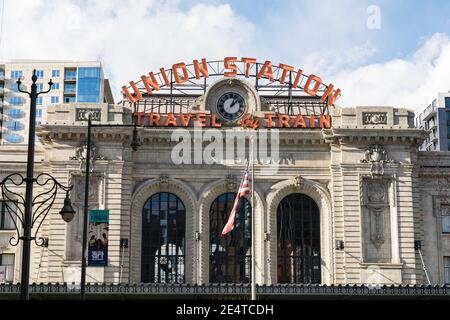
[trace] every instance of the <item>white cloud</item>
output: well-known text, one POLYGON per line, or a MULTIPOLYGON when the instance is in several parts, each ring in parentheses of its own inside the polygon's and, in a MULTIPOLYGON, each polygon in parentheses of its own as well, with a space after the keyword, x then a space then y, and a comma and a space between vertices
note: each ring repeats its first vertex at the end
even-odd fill
POLYGON ((227 4, 194 4, 185 9, 180 9, 187 3, 174 0, 110 0, 106 1, 88 0, 19 0, 5 2, 5 17, 0 55, 0 60, 21 59, 102 60, 106 76, 110 78, 116 99, 120 97, 120 87, 132 80, 138 80, 140 75, 180 61, 190 62, 198 58, 221 59, 226 56, 253 56, 262 60, 270 59, 275 63, 283 62, 302 68, 306 74, 314 73, 321 76, 326 83, 332 82, 342 90, 342 96, 336 103, 347 106, 362 105, 390 105, 417 108, 422 106, 440 91, 448 91, 450 87, 450 41, 447 35, 439 33, 423 40, 417 50, 408 57, 398 58, 375 64, 367 64, 379 50, 366 27, 366 7, 364 3, 346 1, 346 5, 336 6, 331 2, 310 3, 288 2, 290 11, 276 11, 254 23, 237 13, 227 4))
POLYGON ((381 64, 373 64, 353 69, 347 69, 334 74, 331 78, 342 90, 342 95, 338 103, 345 106, 364 105, 387 105, 417 109, 424 106, 437 96, 437 92, 446 92, 450 90, 450 39, 446 34, 436 33, 422 44, 410 58, 391 60, 381 64))
POLYGON ((138 79, 141 74, 164 67, 169 67, 174 63, 184 60, 188 63, 197 58, 221 59, 225 55, 241 55, 245 47, 250 41, 254 32, 254 26, 245 19, 236 14, 228 4, 219 5, 197 4, 185 12, 181 11, 178 1, 147 0, 143 1, 126 0, 92 1, 94 0, 76 1, 65 0, 51 1, 23 0, 14 2, 6 1, 5 6, 5 22, 0 59, 51 59, 74 60, 102 60, 106 74, 111 80, 116 97, 120 97, 120 87, 132 80, 138 79))

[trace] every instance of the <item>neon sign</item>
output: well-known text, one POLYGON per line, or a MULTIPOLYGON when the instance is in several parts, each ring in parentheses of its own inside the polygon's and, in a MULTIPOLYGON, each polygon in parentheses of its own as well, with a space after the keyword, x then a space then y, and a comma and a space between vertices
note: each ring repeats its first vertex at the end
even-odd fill
POLYGON ((318 96, 322 102, 327 104, 330 109, 333 106, 335 101, 341 96, 341 90, 332 84, 325 85, 322 79, 318 76, 313 74, 309 75, 305 75, 300 67, 296 72, 293 66, 281 63, 277 65, 273 65, 271 61, 267 60, 263 63, 258 63, 256 59, 243 57, 239 59, 236 57, 227 57, 222 61, 218 61, 210 62, 205 59, 197 60, 193 60, 193 63, 188 65, 184 62, 180 62, 172 65, 171 69, 160 68, 158 73, 150 72, 146 75, 142 75, 138 82, 131 81, 128 86, 122 86, 122 91, 131 103, 137 102, 143 98, 143 94, 151 94, 155 91, 159 91, 163 87, 171 87, 172 84, 182 84, 194 79, 198 80, 203 77, 205 79, 213 75, 222 75, 226 77, 232 77, 243 76, 247 78, 254 77, 257 79, 267 79, 272 82, 277 82, 290 88, 301 89, 307 94, 314 97, 318 96), (219 65, 213 71, 212 63, 219 65))

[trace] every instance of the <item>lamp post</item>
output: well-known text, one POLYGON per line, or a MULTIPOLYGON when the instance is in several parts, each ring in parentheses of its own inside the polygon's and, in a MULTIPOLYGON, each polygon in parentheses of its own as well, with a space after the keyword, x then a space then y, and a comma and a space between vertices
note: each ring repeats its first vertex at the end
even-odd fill
POLYGON ((88 113, 88 117, 87 136, 86 146, 85 173, 85 183, 84 206, 83 227, 82 250, 81 280, 80 289, 80 299, 85 301, 86 297, 85 287, 86 283, 86 272, 87 262, 86 263, 87 244, 88 214, 89 210, 89 189, 90 171, 93 169, 90 167, 91 147, 91 133, 93 127, 133 127, 132 141, 130 145, 135 152, 141 145, 139 136, 137 130, 136 123, 132 124, 92 124, 91 113, 88 113))
POLYGON ((39 242, 36 240, 39 229, 45 219, 53 204, 59 188, 66 192, 66 197, 64 201, 64 205, 60 213, 65 222, 70 222, 73 218, 75 212, 71 205, 69 193, 73 186, 66 187, 60 183, 52 176, 46 173, 41 173, 35 179, 34 172, 35 136, 36 104, 37 96, 50 92, 53 82, 49 81, 49 90, 42 92, 37 92, 36 79, 37 81, 36 70, 33 70, 31 92, 28 92, 20 89, 21 81, 17 80, 18 91, 29 95, 30 99, 29 133, 28 138, 27 170, 25 178, 19 173, 13 173, 4 178, 0 183, 3 198, 7 211, 11 217, 18 235, 17 239, 13 236, 8 242, 13 246, 17 246, 20 240, 23 240, 20 300, 29 300, 29 281, 31 241, 34 240, 37 246, 44 246, 47 241, 42 237, 39 237, 39 242), (49 188, 49 189, 33 197, 33 184, 35 183, 40 186, 49 188), (16 191, 12 190, 11 187, 23 185, 21 184, 25 183, 25 197, 16 191), (36 225, 38 226, 32 235, 32 229, 36 225), (24 229, 21 236, 20 229, 24 229))

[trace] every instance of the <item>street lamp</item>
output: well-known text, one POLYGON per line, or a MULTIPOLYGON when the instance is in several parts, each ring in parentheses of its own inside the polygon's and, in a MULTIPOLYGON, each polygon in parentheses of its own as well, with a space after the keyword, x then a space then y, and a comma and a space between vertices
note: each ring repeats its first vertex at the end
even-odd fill
POLYGON ((84 206, 83 226, 82 249, 81 281, 80 288, 80 299, 85 301, 86 297, 85 291, 86 279, 86 268, 87 264, 86 260, 87 242, 88 217, 89 205, 89 185, 90 175, 91 167, 90 169, 91 146, 91 133, 93 127, 133 127, 132 141, 131 141, 130 145, 134 151, 138 151, 137 150, 141 145, 139 135, 137 129, 136 123, 132 124, 92 124, 91 117, 91 113, 88 113, 87 140, 86 145, 85 174, 85 183, 84 206))
POLYGON ((53 84, 51 80, 48 82, 49 86, 49 90, 42 92, 37 92, 36 80, 37 82, 36 70, 33 70, 31 92, 28 92, 20 89, 21 81, 17 80, 18 91, 29 95, 30 99, 30 110, 28 143, 27 166, 27 171, 25 179, 20 173, 10 174, 1 181, 0 185, 5 206, 13 222, 18 235, 17 239, 13 236, 8 242, 13 246, 17 246, 20 240, 23 240, 22 257, 21 284, 20 296, 21 300, 29 300, 29 294, 30 251, 32 239, 39 246, 43 246, 48 242, 43 237, 39 237, 39 242, 36 240, 38 232, 49 211, 52 207, 59 189, 61 189, 66 192, 66 197, 64 201, 64 205, 60 212, 63 219, 67 222, 72 220, 75 212, 71 205, 69 192, 74 186, 65 186, 60 183, 52 176, 46 173, 41 173, 35 179, 34 172, 36 101, 38 96, 49 92, 53 84), (46 189, 47 190, 33 197, 33 183, 46 189), (24 184, 26 189, 24 197, 19 193, 11 189, 24 184), (34 226, 37 226, 33 235, 32 230, 34 226), (20 229, 24 229, 21 236, 20 229))

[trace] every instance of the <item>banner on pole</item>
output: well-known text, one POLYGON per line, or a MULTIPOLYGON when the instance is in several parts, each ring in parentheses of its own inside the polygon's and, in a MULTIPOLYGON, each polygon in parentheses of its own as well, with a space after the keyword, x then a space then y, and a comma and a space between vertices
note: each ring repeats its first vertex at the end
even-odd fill
POLYGON ((108 257, 108 246, 109 214, 109 210, 89 210, 88 248, 88 266, 106 266, 108 257))

